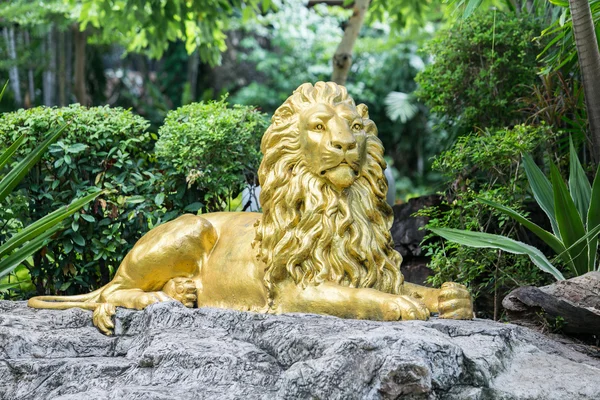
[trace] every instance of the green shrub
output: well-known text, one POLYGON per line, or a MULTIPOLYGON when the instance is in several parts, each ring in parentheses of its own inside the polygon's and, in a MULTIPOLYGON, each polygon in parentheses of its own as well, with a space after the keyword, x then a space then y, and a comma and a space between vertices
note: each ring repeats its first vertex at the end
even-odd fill
MULTIPOLYGON (((579 276, 597 269, 598 233, 600 229, 600 166, 591 185, 577 156, 572 141, 570 140, 569 162, 570 168, 568 188, 560 174, 558 167, 550 160, 551 179, 547 178, 528 154, 523 154, 523 165, 536 201, 548 217, 552 228, 552 232, 542 228, 516 211, 491 201, 480 199, 480 201, 507 215, 528 229, 553 250, 563 260, 572 275, 579 276)), ((448 240, 467 246, 479 248, 494 248, 520 254, 527 254, 533 263, 542 270, 551 274, 558 280, 565 280, 564 275, 536 248, 500 235, 462 230, 438 228, 431 228, 432 231, 448 240)))
POLYGON ((238 195, 246 183, 254 183, 260 159, 260 140, 268 125, 265 115, 257 111, 251 106, 235 105, 229 108, 225 98, 219 101, 189 104, 168 113, 164 125, 160 128, 155 150, 159 162, 167 177, 166 187, 165 191, 173 194, 166 199, 174 203, 171 208, 184 211, 219 211, 224 209, 227 200, 238 195))
MULTIPOLYGON (((487 131, 460 137, 455 145, 434 160, 434 168, 442 173, 446 179, 449 188, 442 206, 427 208, 419 213, 431 218, 427 227, 434 228, 450 228, 500 234, 527 243, 531 242, 531 237, 521 227, 505 214, 478 201, 477 197, 490 200, 516 210, 527 217, 526 201, 530 198, 527 192, 527 179, 521 167, 521 153, 534 153, 544 145, 550 146, 557 136, 546 126, 536 127, 524 125, 518 125, 511 129, 487 131)), ((482 303, 494 299, 496 314, 502 297, 508 290, 518 286, 537 284, 549 281, 549 277, 532 265, 529 258, 495 250, 467 248, 444 240, 431 240, 433 235, 428 235, 424 247, 427 255, 432 257, 430 265, 434 273, 429 282, 437 286, 446 281, 456 281, 469 285, 475 297, 480 297, 480 308, 493 309, 482 303)))
POLYGON ((529 16, 517 18, 512 14, 508 15, 498 12, 488 12, 473 16, 442 31, 429 44, 426 50, 434 60, 415 78, 420 85, 417 95, 435 113, 441 118, 436 128, 460 134, 471 132, 476 128, 507 127, 524 121, 521 109, 525 106, 519 99, 530 94, 530 86, 535 83, 537 66, 536 58, 541 46, 532 40, 544 29, 537 21, 529 16))
POLYGON ((154 202, 153 185, 157 178, 153 171, 149 156, 153 145, 151 135, 147 132, 148 122, 126 110, 106 107, 85 108, 77 105, 62 108, 41 107, 4 114, 0 118, 0 148, 6 147, 24 132, 28 137, 17 153, 22 157, 27 155, 50 129, 64 123, 68 124, 61 137, 32 169, 20 187, 20 191, 28 200, 28 206, 18 217, 25 226, 81 195, 91 186, 96 186, 107 191, 83 210, 74 214, 70 226, 33 257, 33 263, 28 268, 37 293, 81 293, 97 287, 107 282, 127 252, 139 237, 148 230, 149 220, 153 215, 154 202))

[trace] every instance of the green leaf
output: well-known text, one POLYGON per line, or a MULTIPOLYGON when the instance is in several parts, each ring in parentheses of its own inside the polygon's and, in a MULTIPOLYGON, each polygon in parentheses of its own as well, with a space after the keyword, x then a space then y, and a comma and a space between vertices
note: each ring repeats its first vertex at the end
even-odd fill
MULTIPOLYGON (((600 225, 598 226, 597 226, 593 229, 589 231, 583 236, 575 242, 568 248, 565 249, 565 253, 570 251, 577 246, 582 243, 588 242, 596 238, 600 233, 600 225)), ((559 254, 560 257, 563 254, 559 254)))
POLYGON ((78 245, 80 246, 84 246, 85 245, 85 241, 81 234, 74 232, 72 236, 72 240, 78 245))
POLYGON ((195 202, 188 205, 184 208, 184 211, 192 212, 196 212, 202 208, 203 204, 204 203, 199 202, 195 202))
POLYGON ((68 242, 64 242, 63 247, 65 254, 69 254, 72 250, 73 249, 73 245, 71 241, 66 241, 68 242))
POLYGON ((569 4, 567 0, 548 0, 550 3, 561 7, 569 7, 569 4))
POLYGON ((156 205, 160 207, 163 203, 165 198, 165 194, 163 193, 158 193, 155 197, 154 201, 156 205))
POLYGON ((81 143, 78 143, 71 145, 67 148, 67 152, 71 153, 72 154, 76 154, 81 152, 87 149, 89 147, 86 145, 81 143))
POLYGON ((467 19, 481 4, 483 0, 469 0, 469 1, 466 6, 463 15, 463 19, 467 19))
POLYGON ((556 218, 563 243, 567 248, 571 247, 569 252, 574 264, 576 274, 581 275, 587 272, 588 264, 588 248, 587 243, 583 242, 576 246, 572 247, 574 243, 585 235, 585 228, 575 205, 569 193, 566 185, 557 167, 550 161, 552 186, 554 193, 554 202, 556 206, 556 218))
POLYGON ((81 218, 88 222, 93 223, 95 222, 95 218, 91 215, 87 214, 81 214, 81 218))
POLYGON ((7 149, 0 156, 0 170, 4 168, 4 167, 8 162, 23 142, 26 136, 23 134, 7 149))
POLYGON ((552 186, 550 182, 528 154, 522 154, 523 164, 530 185, 535 198, 537 202, 549 218, 555 236, 562 240, 556 219, 555 212, 554 196, 552 186))
POLYGON ((2 100, 3 96, 8 85, 9 81, 7 80, 4 85, 1 91, 0 92, 0 100, 2 100))
POLYGON ((142 203, 145 201, 145 197, 140 195, 133 195, 135 196, 131 196, 126 199, 126 202, 130 204, 137 204, 142 203))
POLYGON ((0 292, 3 292, 8 290, 14 287, 16 287, 20 285, 20 282, 16 282, 14 283, 10 283, 0 284, 0 292))
POLYGON ((580 215, 581 220, 585 223, 587 220, 587 213, 589 208, 591 195, 591 186, 577 156, 571 137, 569 137, 570 153, 570 162, 569 187, 570 193, 573 200, 580 215))
POLYGON ((37 147, 5 176, 0 182, 0 203, 24 177, 35 163, 37 163, 47 149, 62 133, 66 127, 64 124, 63 126, 54 130, 54 132, 48 135, 46 140, 37 147))
POLYGON ((247 23, 253 18, 254 14, 254 12, 251 7, 247 6, 243 8, 242 13, 242 23, 247 23))
MULTIPOLYGON (((587 231, 589 232, 595 230, 600 224, 600 165, 599 163, 592 187, 591 197, 589 209, 587 215, 587 231)), ((599 242, 599 238, 588 241, 589 249, 589 261, 588 270, 600 269, 595 267, 596 261, 596 255, 599 242)))
POLYGON ((534 247, 518 241, 498 235, 447 228, 430 228, 431 231, 447 240, 463 245, 476 248, 493 248, 498 249, 515 254, 524 254, 528 255, 532 262, 543 271, 552 274, 558 280, 564 280, 564 277, 560 271, 554 267, 541 251, 534 247))

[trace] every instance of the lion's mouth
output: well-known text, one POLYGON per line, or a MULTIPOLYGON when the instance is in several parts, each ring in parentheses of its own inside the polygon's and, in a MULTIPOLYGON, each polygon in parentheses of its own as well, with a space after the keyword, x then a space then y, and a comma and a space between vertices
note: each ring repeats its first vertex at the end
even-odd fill
POLYGON ((358 176, 359 172, 358 164, 356 163, 349 163, 348 161, 344 160, 334 166, 321 170, 320 173, 321 177, 328 173, 327 172, 336 170, 339 168, 345 167, 349 168, 353 171, 354 175, 358 176))

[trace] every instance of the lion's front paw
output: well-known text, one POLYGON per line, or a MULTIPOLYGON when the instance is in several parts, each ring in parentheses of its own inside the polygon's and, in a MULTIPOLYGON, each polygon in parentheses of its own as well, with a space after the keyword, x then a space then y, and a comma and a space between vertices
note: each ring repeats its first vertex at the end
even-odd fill
POLYGON ((396 296, 391 300, 387 301, 384 306, 384 320, 427 320, 430 314, 430 313, 426 306, 418 299, 408 296, 396 296))
POLYGON ((473 302, 470 294, 465 286, 454 282, 447 282, 442 285, 438 299, 439 317, 447 319, 473 319, 473 302))
POLYGON ((163 287, 162 291, 167 295, 175 300, 180 302, 187 307, 192 308, 196 304, 197 298, 196 288, 195 284, 192 279, 186 278, 173 278, 163 287))

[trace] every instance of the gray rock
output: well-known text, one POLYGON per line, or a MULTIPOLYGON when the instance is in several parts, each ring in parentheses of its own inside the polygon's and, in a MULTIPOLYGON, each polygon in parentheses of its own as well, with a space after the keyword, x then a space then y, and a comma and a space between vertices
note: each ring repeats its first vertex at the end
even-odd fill
POLYGON ((91 312, 78 309, 59 311, 29 309, 23 302, 0 302, 0 399, 300 399, 561 399, 600 399, 600 359, 591 358, 526 328, 484 320, 462 321, 432 319, 428 321, 388 322, 345 320, 327 316, 296 314, 276 316, 207 308, 187 309, 175 302, 156 304, 143 311, 119 309, 116 316, 116 335, 109 337, 101 335, 91 324, 91 312))

